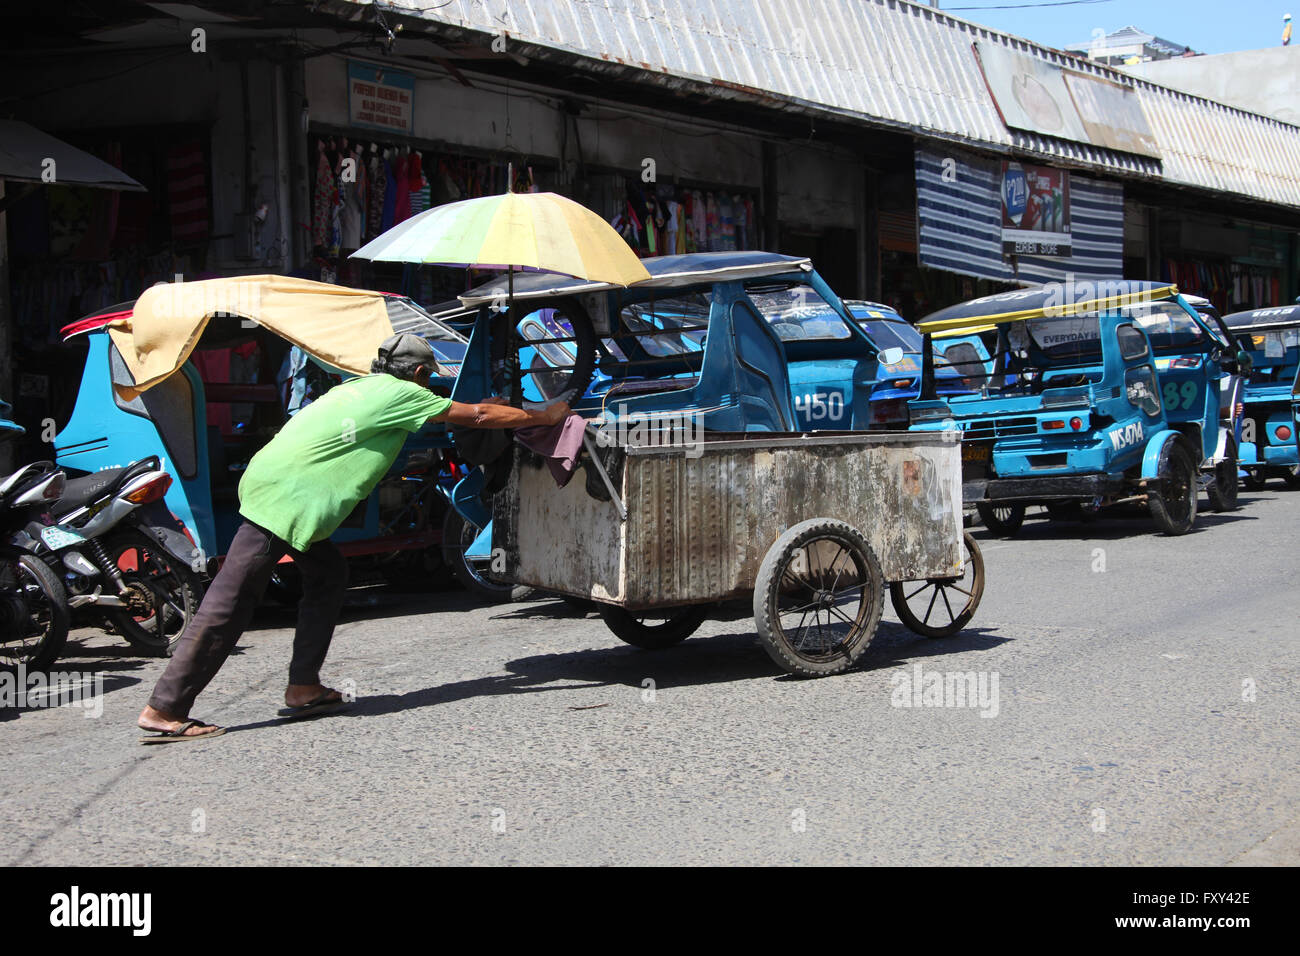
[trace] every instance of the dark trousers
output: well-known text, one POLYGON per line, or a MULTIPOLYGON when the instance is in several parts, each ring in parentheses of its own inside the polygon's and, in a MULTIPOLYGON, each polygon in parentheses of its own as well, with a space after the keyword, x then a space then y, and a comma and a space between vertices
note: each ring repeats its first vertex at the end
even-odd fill
POLYGON ((236 645, 263 596, 277 562, 288 552, 300 571, 303 594, 299 606, 289 677, 289 684, 318 684, 319 671, 328 651, 347 582, 346 559, 330 540, 319 541, 302 553, 291 548, 287 542, 246 520, 236 533, 226 558, 157 684, 148 704, 158 710, 179 718, 186 718, 197 696, 211 681, 236 645))

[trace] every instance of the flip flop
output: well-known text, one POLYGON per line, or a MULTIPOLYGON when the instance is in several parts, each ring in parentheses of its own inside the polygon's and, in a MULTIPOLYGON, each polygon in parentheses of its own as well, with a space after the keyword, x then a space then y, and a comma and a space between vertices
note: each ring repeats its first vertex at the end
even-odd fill
POLYGON ((226 728, 220 727, 195 719, 188 719, 180 727, 170 731, 161 731, 156 734, 139 738, 142 744, 154 744, 198 740, 222 735, 226 733, 226 728), (199 734, 190 735, 185 732, 193 727, 213 727, 211 731, 199 734))
POLYGON ((278 710, 278 716, 291 720, 296 720, 333 713, 345 709, 349 705, 341 698, 336 698, 329 696, 335 691, 327 691, 306 704, 295 707, 286 707, 278 710))

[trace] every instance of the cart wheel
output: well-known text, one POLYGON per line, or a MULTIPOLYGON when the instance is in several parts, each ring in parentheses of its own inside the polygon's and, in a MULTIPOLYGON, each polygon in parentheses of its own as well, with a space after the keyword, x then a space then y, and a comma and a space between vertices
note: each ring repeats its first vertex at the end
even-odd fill
POLYGON ((754 613, 759 639, 773 660, 787 672, 802 676, 826 676, 847 670, 865 651, 876 633, 882 611, 884 584, 878 560, 862 534, 844 522, 828 519, 811 519, 789 528, 769 549, 760 566, 754 591, 754 613))
POLYGON ((1175 536, 1188 533, 1194 525, 1198 503, 1197 470, 1192 457, 1178 441, 1169 441, 1161 451, 1158 475, 1160 489, 1149 494, 1148 505, 1153 520, 1158 530, 1167 535, 1175 536))
POLYGON ((1291 466, 1284 471, 1282 477, 1287 488, 1292 489, 1300 488, 1300 466, 1291 466))
POLYGON ((984 565, 979 547, 972 535, 963 533, 964 574, 956 578, 932 578, 925 581, 896 582, 890 585, 891 602, 901 621, 913 632, 932 638, 949 637, 961 631, 972 618, 981 600, 985 581, 984 565), (920 617, 913 607, 920 609, 920 617))
POLYGON ((680 643, 696 631, 706 618, 709 610, 708 605, 691 605, 682 607, 633 612, 614 605, 600 604, 599 612, 608 628, 619 638, 630 645, 649 650, 665 649, 680 643))
POLYGON ((1019 532, 1025 516, 1026 506, 1022 504, 996 505, 989 502, 978 502, 976 506, 981 519, 987 529, 997 537, 1013 537, 1019 532))

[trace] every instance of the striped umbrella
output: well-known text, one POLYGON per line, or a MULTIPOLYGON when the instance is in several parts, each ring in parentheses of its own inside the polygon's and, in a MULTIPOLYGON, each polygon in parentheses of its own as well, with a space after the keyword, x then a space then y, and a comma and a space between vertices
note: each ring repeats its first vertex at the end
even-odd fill
POLYGON ((508 193, 447 204, 429 209, 401 223, 353 253, 353 257, 369 260, 507 270, 540 271, 626 286, 650 276, 624 239, 598 215, 580 204, 555 193, 508 193))
MULTIPOLYGON (((649 278, 649 274, 623 238, 603 219, 579 203, 554 193, 509 193, 451 203, 429 209, 395 226, 351 255, 366 260, 505 270, 508 274, 508 300, 512 301, 514 271, 541 271, 624 286, 649 278)), ((519 379, 513 329, 508 329, 507 355, 511 357, 512 400, 518 401, 519 379)))

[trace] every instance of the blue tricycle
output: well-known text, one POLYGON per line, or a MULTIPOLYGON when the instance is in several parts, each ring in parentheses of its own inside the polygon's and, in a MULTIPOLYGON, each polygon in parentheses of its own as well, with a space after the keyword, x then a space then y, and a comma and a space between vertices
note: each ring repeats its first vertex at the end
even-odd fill
POLYGON ((1240 463, 1248 489, 1259 490, 1269 478, 1280 478, 1291 488, 1300 487, 1300 457, 1297 446, 1297 424, 1294 414, 1295 394, 1294 384, 1300 372, 1300 304, 1234 313, 1225 317, 1225 323, 1235 332, 1251 359, 1252 366, 1243 391, 1243 415, 1240 463))
POLYGON ((1218 384, 1225 368, 1234 367, 1239 358, 1170 285, 1118 279, 1080 291, 1055 286, 1004 293, 967 302, 928 316, 917 326, 926 336, 995 333, 992 370, 974 394, 937 398, 928 349, 922 396, 910 404, 913 430, 958 429, 962 435, 965 501, 974 504, 989 531, 1006 537, 1019 531, 1027 506, 1045 505, 1053 517, 1068 517, 1123 503, 1145 503, 1159 531, 1172 535, 1186 534, 1194 526, 1199 491, 1204 485, 1216 509, 1235 506, 1236 465, 1231 436, 1221 422, 1218 384))

